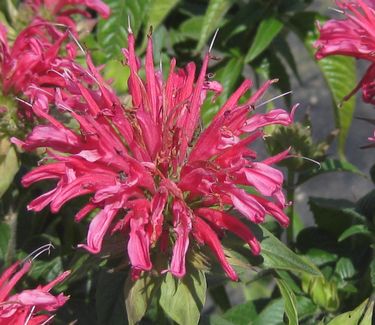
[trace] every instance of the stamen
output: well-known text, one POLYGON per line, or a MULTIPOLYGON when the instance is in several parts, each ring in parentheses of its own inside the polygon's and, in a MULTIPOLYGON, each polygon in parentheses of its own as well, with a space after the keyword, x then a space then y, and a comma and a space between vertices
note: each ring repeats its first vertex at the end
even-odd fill
POLYGON ((16 100, 25 104, 31 107, 32 107, 32 104, 27 102, 27 101, 24 100, 18 97, 15 97, 16 100))
POLYGON ((287 95, 292 94, 292 91, 287 91, 289 92, 286 92, 270 99, 266 101, 255 106, 255 108, 258 108, 267 104, 279 98, 283 97, 287 95))
POLYGON ((42 254, 46 252, 48 252, 48 254, 50 254, 51 248, 55 248, 52 243, 48 243, 38 248, 32 252, 27 256, 23 259, 23 263, 30 259, 30 257, 32 261, 34 260, 42 254))
POLYGON ((336 9, 338 8, 329 7, 327 8, 341 14, 345 14, 346 13, 342 10, 336 9))
POLYGON ((41 325, 45 325, 49 323, 51 319, 52 319, 56 316, 55 315, 51 315, 47 320, 42 323, 41 324, 41 325))
POLYGON ((293 158, 297 158, 306 160, 311 162, 317 165, 318 165, 319 169, 321 169, 321 163, 320 163, 317 161, 311 158, 306 157, 298 155, 288 155, 285 159, 293 158))
POLYGON ((216 29, 216 30, 213 37, 210 45, 209 48, 208 52, 209 52, 210 54, 212 49, 217 36, 219 29, 216 29))
POLYGON ((31 309, 29 314, 26 320, 25 321, 24 325, 27 325, 29 322, 35 309, 35 304, 31 309))
POLYGON ((131 27, 131 21, 129 13, 128 16, 128 33, 131 34, 133 33, 131 27))
POLYGON ((87 54, 86 52, 78 40, 68 28, 69 37, 70 36, 72 38, 82 52, 86 57, 87 54))

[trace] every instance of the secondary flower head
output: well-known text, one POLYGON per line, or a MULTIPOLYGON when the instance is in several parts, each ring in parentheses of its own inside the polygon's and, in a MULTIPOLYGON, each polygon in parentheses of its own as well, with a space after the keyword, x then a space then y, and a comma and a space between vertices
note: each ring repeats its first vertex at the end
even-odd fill
POLYGON ((340 0, 336 2, 346 19, 339 20, 333 19, 318 27, 320 35, 314 46, 317 48, 316 59, 322 59, 327 56, 334 55, 343 55, 368 60, 371 64, 363 78, 358 85, 345 99, 349 98, 362 87, 362 92, 364 101, 370 103, 375 104, 375 89, 374 85, 375 71, 375 0, 370 0, 366 1, 362 0, 340 0))
POLYGON ((4 271, 0 278, 0 325, 22 325, 27 324, 32 325, 47 324, 52 317, 51 312, 55 311, 67 301, 68 297, 61 294, 57 296, 52 295, 49 291, 68 276, 70 272, 64 272, 48 284, 44 286, 39 286, 34 289, 24 290, 19 293, 11 294, 15 286, 31 267, 31 262, 25 262, 23 263, 17 262, 4 271))
POLYGON ((97 84, 97 89, 84 87, 76 76, 65 76, 76 97, 62 96, 56 90, 55 105, 78 122, 79 132, 71 129, 46 112, 48 103, 43 93, 38 93, 33 104, 34 113, 46 120, 47 124, 37 126, 25 141, 12 140, 26 150, 47 147, 49 160, 23 177, 23 185, 28 186, 35 182, 48 179, 57 180, 55 188, 35 199, 27 207, 37 212, 50 205, 52 212, 58 212, 62 205, 77 196, 89 195, 91 199, 74 217, 78 222, 89 214, 94 215, 90 223, 86 244, 80 245, 93 253, 101 252, 104 236, 119 232, 127 240, 127 252, 135 279, 142 271, 150 271, 153 267, 153 256, 159 254, 169 257, 166 269, 177 277, 183 277, 186 271, 185 262, 187 251, 193 246, 207 245, 215 255, 230 278, 236 281, 237 275, 225 256, 220 240, 226 231, 230 231, 248 243, 254 255, 260 253, 260 245, 243 221, 229 212, 233 207, 249 222, 262 223, 267 215, 271 215, 285 228, 289 221, 283 210, 286 204, 282 190, 283 174, 271 165, 286 157, 287 151, 261 161, 256 161, 256 152, 248 147, 257 139, 263 139, 262 127, 272 124, 288 125, 292 122, 294 107, 291 114, 281 109, 275 109, 265 114, 255 113, 254 109, 262 96, 275 80, 268 81, 241 105, 240 99, 253 84, 246 79, 226 102, 206 129, 200 130, 200 109, 208 91, 221 92, 221 84, 206 79, 210 52, 205 56, 197 79, 195 63, 190 63, 183 69, 177 69, 175 59, 171 59, 168 77, 163 81, 162 73, 154 68, 152 40, 149 36, 145 61, 145 79, 141 79, 141 63, 134 50, 134 35, 129 33, 128 46, 124 53, 130 72, 128 83, 132 103, 124 105, 103 80, 88 56, 89 74, 97 84), (251 195, 243 188, 251 187, 251 195))

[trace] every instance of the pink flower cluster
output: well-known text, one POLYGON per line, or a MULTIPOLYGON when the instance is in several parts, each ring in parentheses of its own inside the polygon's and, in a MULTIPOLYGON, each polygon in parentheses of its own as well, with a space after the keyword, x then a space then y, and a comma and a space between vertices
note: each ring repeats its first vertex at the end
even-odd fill
MULTIPOLYGON (((362 87, 362 92, 363 100, 368 103, 375 104, 375 0, 339 0, 335 2, 345 15, 345 19, 341 20, 332 19, 325 23, 322 27, 318 26, 320 35, 314 46, 317 48, 316 59, 322 59, 327 56, 334 55, 344 55, 366 60, 370 62, 370 65, 362 79, 354 90, 344 98, 345 100, 349 98, 362 87)), ((370 137, 369 140, 374 142, 374 138, 370 137)))
POLYGON ((14 42, 10 44, 8 40, 6 27, 0 23, 0 77, 3 95, 7 95, 11 93, 16 95, 23 94, 31 97, 32 90, 37 87, 46 88, 52 93, 55 86, 64 87, 64 79, 59 77, 61 71, 68 68, 73 72, 76 65, 73 61, 76 55, 76 44, 68 36, 77 35, 76 23, 72 18, 72 14, 80 14, 86 17, 90 17, 89 13, 82 8, 86 7, 95 10, 104 17, 108 17, 110 12, 108 6, 99 0, 60 0, 56 1, 46 0, 27 0, 23 6, 34 14, 29 25, 20 32, 14 42), (43 17, 43 12, 48 12, 50 21, 43 17), (62 43, 67 43, 63 52, 62 43))
POLYGON ((48 284, 44 286, 40 286, 31 290, 23 290, 22 292, 12 295, 11 292, 23 276, 30 270, 31 262, 26 262, 22 264, 17 262, 4 271, 0 278, 0 325, 22 325, 26 324, 31 325, 47 324, 54 317, 49 314, 65 304, 69 297, 59 294, 57 297, 48 292, 55 286, 64 280, 68 276, 70 272, 64 272, 48 284))
POLYGON ((177 69, 175 59, 171 59, 168 77, 164 81, 161 71, 154 69, 152 40, 149 36, 144 68, 145 80, 141 76, 141 61, 135 54, 133 33, 129 32, 128 47, 123 53, 130 71, 128 85, 132 103, 123 104, 101 77, 88 54, 87 59, 88 70, 84 77, 92 80, 91 87, 81 81, 81 77, 64 70, 60 74, 68 88, 62 89, 56 85, 53 102, 57 109, 77 122, 79 130, 70 128, 48 113, 49 97, 42 91, 35 91, 32 111, 46 124, 37 125, 24 141, 12 138, 14 142, 27 151, 47 147, 47 156, 43 164, 27 174, 22 181, 25 186, 47 179, 54 180, 57 186, 33 200, 28 206, 29 210, 39 211, 49 205, 52 212, 57 213, 64 204, 76 197, 84 195, 91 197, 74 218, 77 222, 90 215, 90 223, 86 244, 80 245, 93 253, 101 252, 104 237, 117 233, 123 234, 134 278, 153 268, 153 256, 159 254, 169 257, 166 269, 177 277, 183 277, 186 272, 186 256, 189 248, 207 244, 230 278, 236 281, 237 275, 227 260, 220 240, 227 230, 245 241, 255 255, 260 253, 260 245, 245 223, 228 211, 235 208, 247 222, 263 223, 266 215, 271 215, 285 228, 289 221, 283 210, 286 204, 282 190, 283 174, 271 166, 289 155, 287 151, 261 161, 256 161, 257 153, 249 147, 254 141, 263 137, 262 127, 274 124, 288 125, 292 122, 295 106, 290 114, 280 108, 263 114, 253 112, 266 90, 277 80, 268 81, 246 101, 238 103, 253 84, 246 79, 221 108, 208 127, 202 131, 200 125, 200 109, 208 91, 220 93, 222 85, 206 78, 210 54, 206 54, 197 79, 195 63, 189 63, 184 69, 177 69))

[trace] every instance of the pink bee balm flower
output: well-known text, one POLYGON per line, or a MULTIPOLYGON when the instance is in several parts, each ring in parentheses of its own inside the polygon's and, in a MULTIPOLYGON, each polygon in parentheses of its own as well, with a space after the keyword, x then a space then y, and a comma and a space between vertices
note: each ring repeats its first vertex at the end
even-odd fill
POLYGON ((29 270, 31 266, 31 262, 26 262, 22 264, 17 262, 4 271, 0 278, 0 325, 22 325, 26 324, 31 325, 47 324, 54 317, 49 314, 65 304, 69 297, 60 294, 57 296, 52 295, 49 291, 68 276, 70 272, 64 272, 54 280, 45 286, 39 286, 35 289, 25 290, 19 293, 11 295, 11 292, 17 283, 29 270))
POLYGON ((349 98, 362 87, 363 101, 370 103, 375 104, 375 82, 374 84, 375 75, 375 0, 369 0, 368 1, 360 0, 352 1, 346 0, 337 1, 337 5, 342 9, 346 19, 340 20, 332 19, 325 23, 322 27, 318 26, 320 34, 319 38, 314 45, 317 49, 316 58, 321 59, 327 56, 334 55, 343 55, 368 60, 371 64, 363 78, 355 89, 351 93, 347 95, 345 99, 349 98))
POLYGON ((177 277, 183 277, 186 271, 185 262, 187 252, 191 246, 207 245, 213 252, 230 278, 236 281, 237 275, 227 260, 219 239, 227 230, 247 242, 254 254, 260 254, 260 245, 245 223, 228 212, 233 207, 249 222, 262 223, 267 215, 271 215, 285 228, 289 221, 283 210, 286 204, 282 191, 283 175, 273 165, 287 156, 288 151, 261 161, 256 161, 256 152, 248 147, 263 136, 262 127, 273 124, 288 125, 292 122, 295 106, 291 114, 279 108, 264 114, 254 113, 254 108, 262 96, 275 80, 268 81, 243 104, 238 101, 253 84, 246 79, 224 105, 207 128, 200 132, 200 109, 208 91, 221 92, 221 84, 205 80, 210 53, 206 54, 197 79, 195 63, 190 63, 183 69, 176 69, 176 61, 172 58, 168 77, 164 81, 160 71, 155 70, 153 60, 153 43, 149 37, 145 62, 145 81, 140 77, 141 64, 134 51, 134 36, 130 32, 128 41, 129 47, 124 53, 130 72, 128 83, 132 102, 124 106, 104 81, 88 57, 89 74, 95 80, 100 91, 85 87, 73 76, 65 76, 75 94, 75 100, 62 98, 56 90, 55 105, 77 121, 80 128, 79 132, 71 129, 46 112, 47 99, 41 92, 33 104, 34 113, 48 122, 35 128, 24 141, 12 139, 25 150, 48 147, 49 160, 26 175, 22 181, 25 187, 42 180, 51 179, 56 181, 55 188, 35 199, 28 206, 29 210, 40 211, 49 204, 52 212, 58 212, 62 205, 77 196, 89 195, 91 200, 74 216, 78 222, 90 213, 94 214, 89 227, 86 244, 80 245, 95 254, 101 251, 104 236, 120 231, 127 239, 127 252, 135 277, 153 268, 151 253, 170 255, 167 270, 177 277), (243 186, 252 187, 251 195, 244 190, 243 186))

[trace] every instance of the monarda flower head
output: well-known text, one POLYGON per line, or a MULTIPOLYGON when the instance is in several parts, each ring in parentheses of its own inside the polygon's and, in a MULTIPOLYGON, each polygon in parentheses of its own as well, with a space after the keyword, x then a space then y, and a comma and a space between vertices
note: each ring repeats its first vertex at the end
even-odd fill
POLYGON ((287 156, 288 151, 261 161, 256 161, 256 153, 248 146, 263 136, 262 127, 273 124, 289 125, 293 120, 294 107, 291 114, 279 108, 264 114, 254 113, 254 108, 274 80, 268 81, 243 104, 239 104, 239 100, 251 86, 251 81, 245 80, 226 102, 206 129, 200 131, 200 109, 208 91, 221 92, 221 84, 205 78, 211 53, 206 54, 196 79, 196 64, 190 63, 183 69, 177 69, 175 59, 171 59, 168 77, 164 81, 160 71, 155 70, 153 59, 153 43, 149 36, 145 61, 145 81, 140 77, 141 62, 136 56, 134 48, 134 35, 129 33, 128 48, 124 53, 130 72, 128 83, 132 104, 124 105, 103 80, 88 56, 89 75, 97 82, 97 89, 86 88, 76 79, 66 76, 76 95, 75 100, 68 98, 64 99, 56 92, 55 105, 77 121, 80 128, 79 132, 71 129, 46 112, 47 100, 42 92, 33 104, 34 113, 48 122, 35 128, 24 141, 12 139, 26 151, 46 146, 49 158, 45 163, 27 174, 22 181, 25 186, 46 179, 56 180, 55 188, 35 199, 28 206, 29 210, 40 211, 48 205, 55 214, 65 202, 85 194, 91 198, 75 217, 78 222, 88 215, 94 215, 90 222, 86 244, 80 245, 93 253, 101 252, 104 236, 120 232, 127 241, 127 252, 135 279, 143 271, 150 271, 153 267, 152 253, 169 256, 167 270, 177 277, 183 277, 186 271, 185 261, 188 248, 206 245, 211 249, 230 278, 236 281, 237 275, 227 260, 219 238, 228 230, 249 244, 253 254, 260 254, 260 245, 246 225, 228 211, 233 207, 248 221, 259 224, 263 222, 266 215, 271 215, 285 228, 289 221, 283 210, 286 204, 282 190, 283 174, 271 166, 287 156), (251 195, 244 190, 244 185, 252 188, 251 195))
POLYGON ((31 268, 31 262, 16 262, 2 273, 0 277, 0 325, 36 325, 47 324, 52 319, 51 312, 55 311, 64 304, 70 298, 60 293, 57 297, 48 292, 55 286, 60 283, 68 276, 70 272, 64 272, 48 284, 43 286, 38 286, 37 288, 24 290, 19 293, 11 294, 15 286, 20 280, 31 268))
POLYGON ((333 55, 341 55, 355 57, 355 58, 368 60, 371 64, 363 78, 352 92, 345 97, 345 101, 361 88, 364 102, 375 104, 375 24, 375 0, 339 0, 335 2, 345 15, 345 19, 339 20, 333 19, 318 27, 320 35, 314 46, 317 48, 316 57, 318 59, 333 55))

